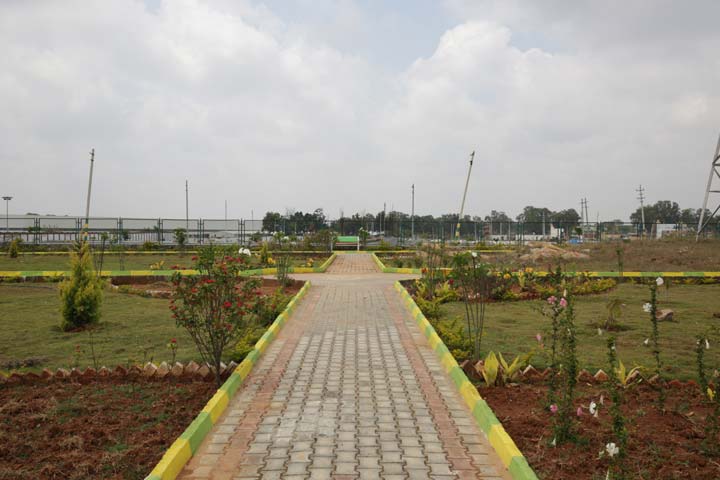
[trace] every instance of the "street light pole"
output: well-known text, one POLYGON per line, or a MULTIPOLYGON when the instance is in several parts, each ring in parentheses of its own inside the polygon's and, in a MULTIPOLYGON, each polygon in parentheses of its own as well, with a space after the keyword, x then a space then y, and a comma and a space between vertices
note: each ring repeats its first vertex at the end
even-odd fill
MULTIPOLYGON (((2 199, 6 201, 6 234, 5 232, 6 238, 9 233, 9 202, 14 197, 10 196, 3 196, 2 199)), ((4 240, 7 241, 7 239, 4 240)))

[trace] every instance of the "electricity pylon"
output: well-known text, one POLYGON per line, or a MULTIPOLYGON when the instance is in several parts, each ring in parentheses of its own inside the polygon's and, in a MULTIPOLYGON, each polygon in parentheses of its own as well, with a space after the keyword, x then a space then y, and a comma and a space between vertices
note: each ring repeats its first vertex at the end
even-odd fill
POLYGON ((718 205, 710 214, 706 220, 705 213, 707 210, 711 192, 712 193, 720 193, 720 136, 714 153, 707 185, 702 209, 700 215, 696 237, 696 241, 698 240, 702 232, 707 226, 720 208, 720 202, 718 205), (718 184, 713 191, 713 183, 717 176, 718 184))

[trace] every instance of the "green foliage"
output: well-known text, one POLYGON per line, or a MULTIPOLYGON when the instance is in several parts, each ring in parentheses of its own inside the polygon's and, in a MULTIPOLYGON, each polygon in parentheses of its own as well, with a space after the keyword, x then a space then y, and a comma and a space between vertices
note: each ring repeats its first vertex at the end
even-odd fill
POLYGON ((276 277, 280 285, 283 287, 288 285, 290 281, 289 273, 291 260, 290 259, 290 245, 288 237, 280 237, 277 239, 276 254, 276 277))
POLYGON ((9 244, 8 249, 8 256, 11 258, 18 258, 21 242, 22 244, 22 239, 18 237, 13 239, 12 240, 9 244))
POLYGON ((559 394, 554 429, 556 443, 560 444, 574 438, 574 423, 575 413, 573 409, 573 404, 578 371, 577 348, 574 307, 572 298, 564 297, 566 305, 562 313, 559 317, 558 332, 560 369, 559 374, 559 394))
POLYGON ((706 373, 705 358, 705 351, 710 347, 709 339, 706 334, 696 336, 696 344, 695 348, 698 383, 708 405, 711 409, 706 415, 704 428, 705 432, 705 438, 701 444, 706 454, 717 455, 720 451, 720 446, 718 443, 718 435, 720 432, 720 399, 717 394, 717 384, 712 386, 708 382, 706 373))
POLYGON ((464 325, 455 319, 448 322, 439 322, 433 323, 433 327, 457 361, 462 361, 470 358, 472 354, 472 342, 465 332, 464 325))
POLYGON ((230 356, 235 361, 239 363, 253 350, 255 345, 265 332, 267 327, 256 325, 251 325, 240 335, 239 339, 230 356))
POLYGON ((145 241, 142 245, 142 250, 146 251, 150 251, 159 250, 160 248, 160 244, 156 242, 149 241, 145 241))
POLYGON ((651 293, 649 313, 651 318, 652 330, 651 341, 652 339, 652 352, 655 362, 655 374, 657 375, 658 407, 660 410, 664 410, 665 396, 665 392, 662 375, 662 364, 660 347, 659 342, 659 323, 657 317, 657 281, 651 283, 650 288, 650 295, 651 293))
POLYGON ((616 330, 620 327, 618 319, 622 316, 623 312, 624 305, 621 299, 617 298, 612 298, 606 303, 607 317, 604 325, 604 329, 609 331, 616 330))
POLYGON ((480 358, 482 336, 485 323, 485 317, 486 305, 495 290, 502 287, 504 283, 503 277, 492 271, 489 265, 477 261, 477 253, 457 253, 453 258, 453 266, 450 276, 456 286, 459 297, 464 302, 467 333, 473 342, 473 353, 472 360, 476 363, 480 358))
POLYGON ((246 268, 244 256, 234 257, 227 255, 224 249, 211 246, 201 249, 195 260, 195 268, 201 272, 199 276, 183 276, 177 273, 172 278, 174 289, 169 307, 177 325, 184 328, 193 340, 203 360, 212 367, 218 387, 221 382, 221 361, 226 347, 237 342, 256 318, 252 313, 260 294, 260 280, 240 277, 239 273, 246 268))
POLYGON ((187 241, 187 230, 184 228, 176 228, 173 232, 176 244, 177 244, 181 251, 184 251, 187 241))
POLYGON ((616 353, 616 343, 614 337, 609 337, 607 341, 607 348, 608 368, 610 383, 610 391, 612 403, 610 409, 612 420, 613 433, 615 438, 615 443, 618 448, 618 453, 611 458, 614 474, 613 478, 620 480, 626 478, 627 473, 626 456, 628 433, 625 426, 627 422, 624 417, 621 409, 623 401, 623 389, 627 382, 627 377, 630 375, 625 375, 625 368, 622 361, 618 361, 616 353))
POLYGON ((282 312, 290 301, 291 296, 284 293, 282 288, 279 288, 270 296, 263 295, 258 298, 252 312, 257 316, 257 322, 260 326, 265 327, 269 326, 282 312))
POLYGON ((103 296, 103 283, 93 270, 92 259, 88 242, 83 242, 70 254, 71 264, 71 274, 69 279, 61 283, 60 287, 61 309, 62 320, 60 326, 63 331, 70 331, 85 328, 98 322, 101 315, 101 307, 103 296))
POLYGON ((263 242, 259 251, 260 264, 266 267, 269 263, 270 255, 269 246, 268 242, 263 242))
POLYGON ((524 355, 515 357, 511 363, 508 363, 499 351, 496 355, 492 350, 484 360, 482 374, 485 381, 488 386, 505 385, 516 380, 522 370, 529 362, 534 352, 530 352, 524 355))
POLYGON ((423 296, 417 295, 414 300, 426 318, 430 319, 434 319, 439 318, 440 312, 440 301, 432 296, 429 300, 423 296))

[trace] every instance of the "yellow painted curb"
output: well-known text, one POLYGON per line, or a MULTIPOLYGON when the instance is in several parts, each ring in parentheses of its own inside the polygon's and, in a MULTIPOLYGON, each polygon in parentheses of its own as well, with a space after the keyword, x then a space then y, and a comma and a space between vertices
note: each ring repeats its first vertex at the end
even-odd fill
POLYGON ((185 439, 177 439, 165 453, 160 461, 155 467, 150 475, 155 475, 159 477, 163 480, 174 480, 182 470, 192 455, 192 453, 189 441, 185 439))
POLYGON ((464 382, 460 388, 460 393, 464 400, 467 406, 472 410, 477 402, 477 401, 481 400, 481 396, 474 385, 468 381, 464 382))
POLYGON ((246 359, 240 363, 240 365, 236 368, 235 373, 238 373, 243 380, 247 377, 252 369, 253 365, 252 362, 251 362, 246 359))
POLYGON ((505 467, 508 467, 513 457, 521 457, 523 456, 503 427, 499 424, 495 424, 491 428, 490 434, 488 436, 489 441, 500 457, 505 467))
POLYGON ((210 414, 213 424, 215 424, 217 420, 225 409, 229 402, 229 398, 227 394, 224 390, 218 390, 212 398, 208 402, 202 411, 210 414))

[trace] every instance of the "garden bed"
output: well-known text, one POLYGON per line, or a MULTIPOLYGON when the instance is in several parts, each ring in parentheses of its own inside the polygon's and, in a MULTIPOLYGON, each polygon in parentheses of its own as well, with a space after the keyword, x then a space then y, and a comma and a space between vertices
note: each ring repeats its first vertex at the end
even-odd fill
MULTIPOLYGON (((155 277, 116 277, 111 280, 111 285, 116 288, 120 293, 135 294, 146 297, 161 298, 170 298, 173 288, 172 282, 168 281, 159 280, 155 277)), ((274 279, 262 278, 262 285, 260 289, 263 295, 273 295, 280 287, 280 283, 274 279)), ((305 281, 294 280, 290 279, 288 285, 282 288, 282 292, 287 295, 295 295, 302 287, 305 281)))
MULTIPOLYGON (((620 299, 625 306, 619 322, 623 329, 612 333, 616 337, 619 357, 629 368, 638 365, 653 366, 652 349, 643 343, 651 334, 651 323, 641 306, 649 299, 648 286, 621 282, 613 291, 602 294, 575 297, 576 324, 580 367, 595 372, 598 368, 606 369, 606 341, 608 333, 604 331, 598 334, 598 324, 607 318, 607 303, 614 298, 620 299)), ((658 294, 658 308, 674 310, 675 321, 660 323, 660 343, 667 377, 688 379, 695 377, 694 349, 697 336, 705 334, 713 328, 720 327, 720 285, 677 285, 673 283, 667 291, 664 286, 658 294)), ((486 322, 481 349, 486 355, 488 351, 502 352, 505 357, 510 359, 533 350, 534 354, 530 361, 536 368, 543 369, 549 364, 547 347, 541 349, 535 336, 540 334, 547 345, 551 336, 550 320, 540 314, 540 309, 548 304, 542 300, 514 302, 494 302, 487 305, 486 322)), ((465 308, 463 302, 450 302, 439 306, 439 318, 428 318, 459 362, 467 358, 470 352, 465 327, 465 308)), ((707 353, 708 365, 720 365, 720 348, 711 348, 707 353)))
MULTIPOLYGON (((574 406, 583 408, 583 415, 579 418, 576 442, 553 447, 552 415, 546 407, 547 386, 540 384, 521 384, 503 388, 480 388, 480 392, 540 478, 553 479, 605 479, 609 463, 607 454, 600 458, 599 453, 604 450, 606 444, 613 441, 611 419, 609 413, 609 395, 602 385, 581 384, 574 406), (601 395, 605 397, 597 419, 587 412, 591 401, 598 403, 601 395)), ((673 381, 667 390, 666 411, 662 413, 656 406, 657 390, 646 384, 631 386, 626 392, 622 410, 626 418, 629 436, 627 462, 629 472, 628 479, 720 479, 720 457, 706 454, 703 448, 705 417, 709 409, 695 382, 684 383, 673 381)))
POLYGON ((0 479, 142 479, 160 459, 167 448, 195 417, 215 391, 215 384, 211 382, 169 380, 119 379, 110 377, 83 384, 68 380, 29 384, 0 384, 0 479))

